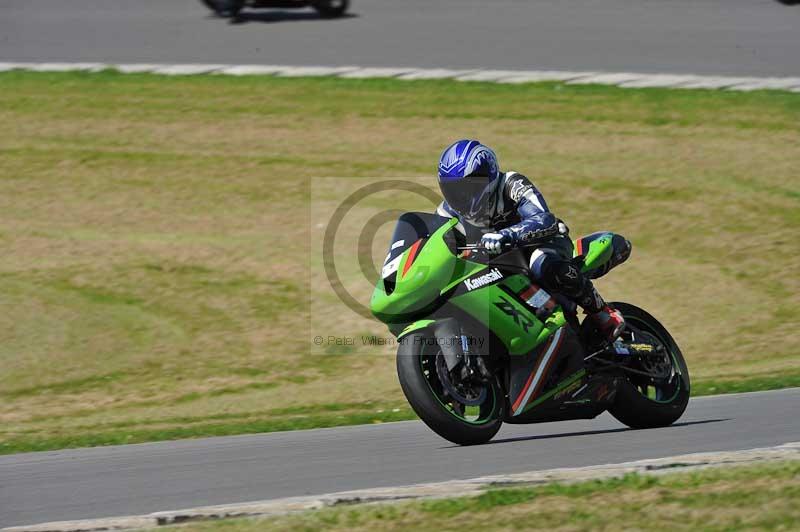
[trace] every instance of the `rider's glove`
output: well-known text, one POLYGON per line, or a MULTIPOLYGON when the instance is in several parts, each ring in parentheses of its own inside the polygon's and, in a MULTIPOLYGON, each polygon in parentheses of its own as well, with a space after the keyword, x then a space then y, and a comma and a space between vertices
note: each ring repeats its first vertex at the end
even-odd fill
POLYGON ((503 247, 509 245, 513 242, 513 238, 507 234, 502 232, 500 233, 488 233, 483 235, 480 244, 491 254, 498 254, 503 251, 503 247))

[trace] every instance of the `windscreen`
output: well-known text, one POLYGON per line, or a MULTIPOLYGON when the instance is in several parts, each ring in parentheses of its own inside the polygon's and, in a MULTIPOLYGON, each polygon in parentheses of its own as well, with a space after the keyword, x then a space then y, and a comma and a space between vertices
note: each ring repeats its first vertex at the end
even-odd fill
POLYGON ((384 286, 387 294, 393 292, 397 277, 397 272, 403 253, 409 248, 421 240, 426 239, 440 227, 449 222, 449 218, 430 213, 411 212, 401 215, 397 222, 393 235, 390 247, 382 268, 381 275, 384 281, 384 286))

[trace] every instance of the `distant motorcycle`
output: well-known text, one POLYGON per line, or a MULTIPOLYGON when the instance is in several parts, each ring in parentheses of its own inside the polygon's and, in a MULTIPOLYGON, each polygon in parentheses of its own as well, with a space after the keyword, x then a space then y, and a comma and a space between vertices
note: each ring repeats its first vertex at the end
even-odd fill
MULTIPOLYGON (((476 245, 468 245, 457 219, 425 213, 404 213, 398 221, 392 243, 371 300, 371 311, 398 338, 397 369, 402 390, 414 411, 432 430, 453 443, 468 445, 488 442, 504 423, 531 423, 593 418, 606 411, 631 428, 663 427, 672 424, 683 414, 690 396, 689 372, 679 347, 664 326, 646 311, 628 303, 609 303, 623 313, 627 326, 620 339, 611 344, 598 333, 590 320, 579 321, 575 305, 550 294, 530 280, 526 255, 517 247, 492 258, 476 245)), ((577 245, 574 262, 590 279, 599 277, 628 257, 625 239, 612 233, 599 233, 577 245)))
POLYGON ((244 7, 263 8, 296 8, 313 7, 323 18, 333 18, 342 16, 347 10, 349 6, 349 0, 202 0, 202 2, 218 16, 229 18, 236 17, 244 7))

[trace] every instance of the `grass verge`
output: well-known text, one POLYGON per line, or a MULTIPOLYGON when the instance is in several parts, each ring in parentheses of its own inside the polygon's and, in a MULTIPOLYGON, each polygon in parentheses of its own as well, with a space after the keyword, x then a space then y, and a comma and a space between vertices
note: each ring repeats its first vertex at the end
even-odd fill
MULTIPOLYGON (((432 172, 441 148, 456 137, 475 136, 498 149, 503 167, 527 173, 541 187, 552 209, 578 234, 611 228, 634 242, 634 257, 599 283, 606 298, 631 301, 651 311, 671 330, 686 354, 697 394, 796 386, 800 381, 797 350, 800 315, 800 259, 793 236, 800 230, 800 95, 777 92, 729 93, 718 91, 632 90, 551 83, 518 86, 440 81, 365 80, 10 72, 0 74, 0 339, 0 453, 392 420, 411 417, 395 379, 391 346, 331 345, 313 352, 310 339, 317 333, 353 336, 384 333, 383 326, 349 312, 313 274, 320 269, 316 244, 344 191, 332 176, 371 181, 400 176, 433 187, 432 172)), ((341 280, 364 302, 371 292, 355 266, 344 266, 341 280)), ((371 250, 355 250, 381 262, 391 227, 383 225, 371 250)), ((375 206, 357 206, 344 230, 359 231, 375 206)), ((383 200, 396 208, 425 208, 418 198, 383 200)))
POLYGON ((227 520, 183 525, 175 530, 247 532, 253 530, 463 530, 468 527, 489 530, 695 530, 712 531, 735 530, 792 530, 800 519, 800 461, 789 461, 756 466, 740 466, 712 469, 691 473, 676 473, 660 476, 631 474, 622 478, 569 484, 551 484, 540 487, 494 489, 476 497, 469 497, 377 505, 345 506, 272 518, 227 520))

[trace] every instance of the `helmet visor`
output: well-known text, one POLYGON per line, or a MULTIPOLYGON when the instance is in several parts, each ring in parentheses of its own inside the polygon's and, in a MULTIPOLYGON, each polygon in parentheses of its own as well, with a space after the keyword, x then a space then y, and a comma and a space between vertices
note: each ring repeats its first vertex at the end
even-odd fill
POLYGON ((490 179, 486 177, 473 176, 453 181, 440 183, 442 193, 449 206, 469 221, 476 220, 483 217, 493 204, 493 197, 498 179, 490 179))

